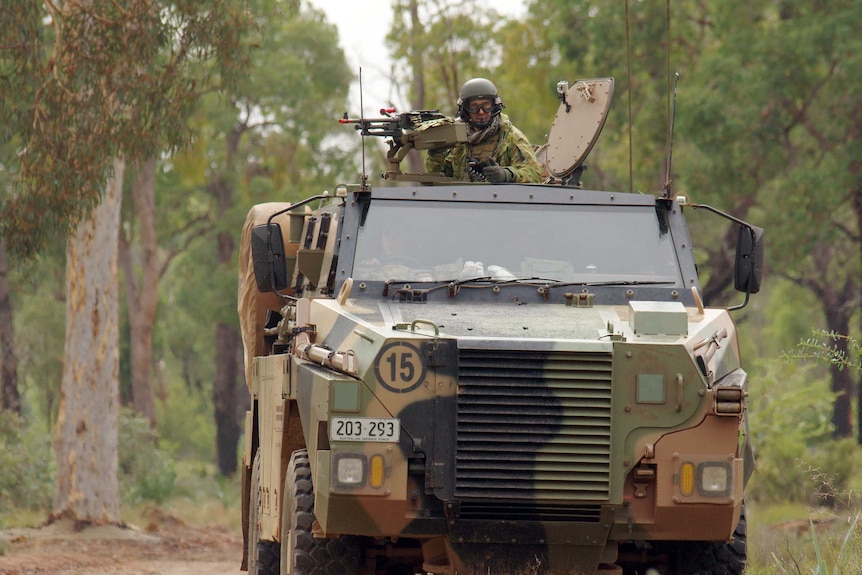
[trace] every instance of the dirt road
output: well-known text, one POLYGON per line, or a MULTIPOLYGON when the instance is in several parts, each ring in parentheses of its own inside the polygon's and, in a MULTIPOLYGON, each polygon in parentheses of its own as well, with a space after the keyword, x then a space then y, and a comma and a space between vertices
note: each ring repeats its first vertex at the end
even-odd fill
POLYGON ((58 574, 73 575, 245 575, 239 569, 242 553, 242 538, 240 533, 226 533, 223 529, 192 527, 173 520, 142 528, 92 527, 76 531, 70 522, 62 522, 35 529, 9 529, 0 531, 0 538, 6 539, 5 553, 0 556, 0 575, 58 574))

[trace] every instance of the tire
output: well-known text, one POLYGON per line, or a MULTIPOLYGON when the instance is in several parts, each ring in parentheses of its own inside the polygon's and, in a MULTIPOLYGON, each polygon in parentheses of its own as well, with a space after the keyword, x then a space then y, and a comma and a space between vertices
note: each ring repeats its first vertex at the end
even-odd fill
POLYGON ((359 549, 350 538, 315 538, 312 533, 312 527, 316 520, 314 513, 314 495, 310 465, 306 450, 298 450, 292 454, 288 467, 284 487, 284 507, 282 513, 282 538, 280 550, 281 575, 356 575, 359 571, 359 549))
POLYGON ((747 530, 745 508, 743 503, 738 524, 733 534, 733 539, 729 542, 712 543, 702 542, 689 542, 680 544, 677 548, 677 567, 675 573, 679 575, 739 575, 744 571, 747 560, 747 530))
POLYGON ((252 466, 250 499, 249 504, 248 551, 248 575, 279 575, 278 543, 259 540, 258 526, 261 500, 261 456, 259 448, 255 454, 252 466))

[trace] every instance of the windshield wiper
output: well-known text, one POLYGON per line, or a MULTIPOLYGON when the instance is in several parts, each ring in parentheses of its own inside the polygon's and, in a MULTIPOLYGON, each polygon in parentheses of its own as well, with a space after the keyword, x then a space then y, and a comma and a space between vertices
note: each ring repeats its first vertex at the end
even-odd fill
POLYGON ((393 289, 393 295, 400 294, 407 292, 426 294, 440 289, 449 287, 450 292, 450 296, 453 289, 457 290, 462 285, 476 282, 480 283, 485 282, 491 282, 495 279, 487 275, 460 279, 434 280, 429 281, 417 280, 398 280, 394 279, 386 280, 383 285, 383 296, 388 298, 390 287, 397 283, 401 286, 393 289), (415 288, 410 285, 415 283, 433 284, 431 288, 415 288))
MULTIPOLYGON (((426 281, 390 280, 384 281, 383 296, 388 298, 392 284, 400 284, 400 287, 393 289, 393 295, 403 295, 409 292, 415 296, 420 295, 425 296, 429 293, 441 289, 448 288, 450 297, 455 297, 462 286, 466 286, 478 288, 485 288, 507 284, 518 285, 520 278, 497 278, 490 276, 478 276, 466 278, 426 281), (428 288, 413 288, 410 283, 428 283, 435 284, 428 288)), ((556 280, 543 280, 539 278, 529 278, 538 281, 558 281, 556 280)))
POLYGON ((450 280, 446 285, 449 289, 449 296, 454 297, 459 292, 461 287, 476 288, 478 289, 487 288, 499 289, 500 286, 537 286, 541 289, 547 289, 552 286, 557 286, 564 285, 561 280, 553 278, 547 278, 535 276, 531 277, 504 277, 482 276, 480 277, 468 278, 456 280, 450 280))
POLYGON ((388 280, 384 282, 383 291, 383 296, 388 297, 390 293, 390 286, 399 283, 400 287, 393 289, 392 296, 398 295, 404 298, 408 293, 411 299, 420 298, 424 301, 429 293, 442 289, 447 288, 449 292, 449 297, 455 297, 463 287, 482 289, 509 285, 516 286, 538 286, 543 294, 547 294, 550 288, 556 288, 576 286, 590 287, 655 285, 673 285, 675 281, 639 280, 619 280, 603 282, 575 281, 566 281, 553 278, 535 277, 522 277, 502 278, 490 276, 478 276, 466 278, 439 280, 432 281, 388 280), (434 285, 427 288, 413 288, 410 283, 429 283, 434 285))
POLYGON ((579 285, 587 287, 616 286, 643 285, 672 285, 676 282, 672 280, 666 280, 662 281, 656 280, 615 280, 617 281, 597 282, 569 282, 565 284, 558 284, 561 285, 579 285))

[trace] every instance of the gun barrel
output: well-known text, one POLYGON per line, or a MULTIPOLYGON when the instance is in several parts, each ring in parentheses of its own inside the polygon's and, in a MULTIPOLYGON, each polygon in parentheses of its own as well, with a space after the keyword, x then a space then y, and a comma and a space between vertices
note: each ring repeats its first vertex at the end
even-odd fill
POLYGON ((353 119, 347 118, 339 118, 338 122, 341 124, 364 124, 397 123, 397 118, 387 117, 383 117, 381 118, 357 118, 353 119))
POLYGON ((370 118, 359 117, 351 119, 346 112, 338 121, 340 124, 360 124, 364 125, 373 124, 397 124, 404 128, 409 128, 415 125, 426 121, 445 118, 437 109, 431 110, 419 110, 401 113, 396 113, 396 108, 381 108, 379 112, 384 117, 370 118))

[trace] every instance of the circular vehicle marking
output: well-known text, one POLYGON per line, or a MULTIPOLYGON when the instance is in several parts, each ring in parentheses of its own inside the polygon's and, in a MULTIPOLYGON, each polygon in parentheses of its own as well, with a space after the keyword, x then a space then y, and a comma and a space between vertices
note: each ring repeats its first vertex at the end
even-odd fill
POLYGON ((388 390, 395 393, 404 393, 412 391, 425 381, 426 368, 421 359, 421 353, 415 345, 405 342, 393 342, 383 347, 375 362, 375 374, 379 383, 388 390))

